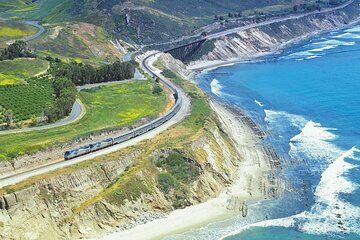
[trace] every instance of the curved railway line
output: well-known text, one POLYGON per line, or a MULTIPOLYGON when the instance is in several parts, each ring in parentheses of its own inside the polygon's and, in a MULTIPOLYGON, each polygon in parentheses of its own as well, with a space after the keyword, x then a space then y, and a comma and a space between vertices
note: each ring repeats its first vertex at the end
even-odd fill
MULTIPOLYGON (((50 163, 47 163, 41 166, 31 169, 15 171, 10 173, 12 175, 2 176, 0 179, 0 188, 20 182, 32 177, 50 172, 61 168, 70 166, 90 159, 117 151, 121 149, 138 143, 146 139, 150 139, 164 131, 175 124, 183 120, 188 113, 190 106, 190 102, 182 90, 159 74, 156 74, 148 65, 148 60, 156 55, 156 53, 145 58, 141 63, 144 70, 153 77, 157 77, 161 83, 173 93, 176 101, 175 105, 163 116, 149 123, 139 127, 129 132, 114 138, 124 138, 125 140, 117 139, 118 143, 110 145, 104 148, 94 150, 94 151, 75 157, 67 161, 63 159, 60 159, 50 163), (135 133, 135 134, 130 137, 125 135, 135 133)), ((97 143, 93 144, 97 146, 97 143)))
MULTIPOLYGON (((109 153, 113 152, 125 147, 133 145, 145 139, 149 139, 165 130, 169 127, 181 121, 187 114, 190 107, 190 102, 185 96, 184 92, 174 84, 167 80, 160 74, 156 74, 147 64, 150 58, 156 56, 157 52, 144 58, 141 63, 142 68, 153 77, 158 78, 160 82, 172 92, 176 102, 174 106, 163 116, 149 123, 139 127, 129 132, 112 139, 110 145, 109 141, 105 144, 107 146, 99 148, 99 142, 94 144, 95 146, 94 151, 89 151, 77 156, 73 156, 71 161, 65 161, 61 160, 26 171, 14 174, 0 178, 0 188, 9 185, 22 181, 28 178, 55 170, 60 168, 65 167, 109 153)), ((336 10, 346 7, 354 2, 354 0, 347 0, 344 4, 334 8, 328 9, 315 13, 310 13, 303 15, 291 16, 284 18, 268 21, 253 25, 231 29, 207 36, 207 39, 215 38, 230 34, 234 32, 254 27, 266 25, 291 19, 297 19, 311 15, 319 14, 336 10)))
POLYGON ((107 139, 96 143, 83 146, 77 149, 69 150, 64 153, 64 159, 68 160, 103 149, 114 145, 119 144, 144 134, 162 125, 176 115, 180 111, 182 101, 182 97, 179 93, 176 86, 171 82, 159 75, 154 72, 148 67, 147 63, 151 57, 153 57, 158 53, 154 53, 146 57, 141 63, 144 70, 148 72, 153 78, 157 78, 162 83, 164 87, 168 88, 171 92, 175 100, 175 105, 164 115, 148 123, 116 137, 107 139))

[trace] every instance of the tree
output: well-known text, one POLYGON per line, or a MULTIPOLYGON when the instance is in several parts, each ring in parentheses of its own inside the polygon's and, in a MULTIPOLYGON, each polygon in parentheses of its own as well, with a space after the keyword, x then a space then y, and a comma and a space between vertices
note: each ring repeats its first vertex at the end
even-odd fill
POLYGON ((0 124, 2 124, 4 122, 3 115, 4 108, 1 106, 0 107, 0 124))
POLYGON ((53 82, 54 93, 56 97, 60 97, 62 91, 65 90, 72 89, 72 90, 76 95, 76 88, 73 82, 70 80, 66 78, 55 78, 53 82))
POLYGON ((55 106, 51 107, 44 112, 46 117, 47 117, 47 122, 50 123, 55 122, 57 119, 57 115, 55 107, 53 107, 55 106))
POLYGON ((5 123, 6 121, 7 127, 10 127, 12 124, 14 120, 14 115, 12 110, 6 110, 3 115, 4 121, 5 123))
POLYGON ((152 93, 155 94, 160 95, 163 91, 163 89, 158 85, 160 84, 157 84, 153 86, 153 88, 152 93))
POLYGON ((16 41, 16 42, 10 45, 1 52, 0 60, 4 60, 9 59, 11 60, 15 58, 28 57, 32 57, 30 58, 36 57, 31 52, 27 45, 27 43, 23 41, 16 41))
POLYGON ((54 78, 67 78, 71 80, 76 86, 92 83, 106 82, 113 81, 120 81, 126 79, 130 79, 134 77, 135 70, 138 65, 136 61, 133 60, 129 62, 123 62, 117 61, 112 64, 103 65, 97 69, 90 65, 86 64, 79 64, 75 62, 68 64, 60 62, 61 63, 53 62, 52 61, 50 73, 56 77, 54 78))
POLYGON ((37 126, 38 122, 38 120, 36 116, 37 115, 32 115, 31 118, 30 126, 32 127, 37 126))

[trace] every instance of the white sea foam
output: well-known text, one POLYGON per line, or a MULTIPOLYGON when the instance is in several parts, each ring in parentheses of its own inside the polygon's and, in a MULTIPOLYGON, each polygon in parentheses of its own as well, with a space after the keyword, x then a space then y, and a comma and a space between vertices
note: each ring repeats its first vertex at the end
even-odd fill
POLYGON ((288 57, 293 58, 305 57, 310 56, 314 56, 314 54, 308 51, 303 51, 299 52, 296 52, 289 55, 288 57))
POLYGON ((321 52, 327 50, 332 49, 338 46, 332 45, 328 45, 323 47, 322 47, 309 50, 309 52, 321 52))
POLYGON ((336 46, 334 47, 341 46, 351 46, 355 44, 354 42, 342 41, 334 39, 329 39, 325 41, 317 42, 313 43, 312 45, 329 46, 336 46))
POLYGON ((261 102, 255 99, 254 102, 261 107, 264 107, 264 104, 261 102))
POLYGON ((313 58, 321 57, 315 53, 317 51, 311 52, 311 50, 307 50, 309 51, 304 51, 296 52, 284 57, 284 59, 295 59, 299 61, 306 60, 313 58))
POLYGON ((221 91, 223 87, 219 82, 217 79, 213 79, 211 83, 210 84, 211 88, 211 92, 218 96, 219 96, 223 93, 221 91))
MULTIPOLYGON (((321 180, 315 192, 315 204, 310 211, 306 211, 289 217, 276 219, 267 220, 244 226, 236 230, 231 232, 221 239, 238 234, 252 227, 269 227, 274 226, 287 228, 292 227, 304 232, 316 234, 356 233, 360 235, 360 230, 358 226, 360 219, 360 208, 343 201, 339 197, 339 193, 351 193, 358 187, 349 181, 344 177, 344 174, 356 166, 345 161, 346 158, 350 158, 355 159, 355 152, 360 153, 359 149, 353 147, 353 148, 343 153, 324 171, 321 177, 321 180)), ((329 137, 326 133, 325 139, 329 137)))
POLYGON ((318 42, 312 43, 311 45, 317 48, 309 50, 309 52, 320 52, 336 48, 340 46, 352 46, 356 43, 354 42, 342 41, 335 39, 327 39, 329 40, 318 42))
POLYGON ((360 38, 360 35, 355 33, 347 32, 345 33, 343 33, 339 35, 333 36, 332 37, 332 38, 341 39, 356 39, 360 38))
POLYGON ((331 37, 333 39, 322 38, 323 41, 317 42, 312 43, 308 45, 307 46, 311 48, 311 49, 290 54, 287 56, 283 58, 288 59, 295 59, 300 61, 303 60, 308 60, 316 58, 321 57, 321 53, 328 50, 336 48, 340 46, 352 46, 356 44, 355 42, 351 41, 342 41, 338 39, 343 38, 345 38, 345 36, 351 36, 351 38, 360 38, 360 35, 358 35, 351 33, 346 33, 331 37))
POLYGON ((341 150, 331 143, 329 141, 336 139, 336 135, 329 131, 337 130, 335 129, 322 127, 321 124, 312 121, 308 121, 302 129, 300 133, 292 138, 290 141, 290 148, 289 155, 295 159, 299 157, 298 154, 306 155, 307 158, 314 159, 323 159, 330 160, 341 153, 341 150))
POLYGON ((311 210, 307 211, 288 217, 263 221, 241 227, 222 238, 232 236, 252 227, 266 227, 273 226, 298 228, 298 230, 314 234, 326 234, 339 233, 343 232, 360 234, 360 230, 358 224, 360 221, 360 208, 342 200, 338 195, 342 193, 351 193, 359 187, 350 181, 343 175, 356 166, 344 160, 350 158, 360 160, 360 158, 355 156, 360 150, 354 147, 345 152, 342 151, 331 142, 338 137, 332 132, 337 129, 323 127, 318 123, 312 121, 308 121, 301 116, 278 111, 269 110, 265 110, 266 116, 265 120, 270 123, 276 121, 287 119, 292 126, 296 126, 302 131, 292 138, 290 143, 291 149, 289 153, 291 157, 297 158, 300 153, 310 158, 324 160, 324 164, 328 166, 321 176, 321 180, 316 189, 314 194, 315 198, 315 203, 311 210))
POLYGON ((298 115, 292 114, 282 111, 276 111, 272 110, 264 109, 265 115, 266 115, 264 120, 269 123, 275 122, 281 120, 279 119, 286 120, 292 126, 296 127, 299 129, 303 128, 307 122, 307 120, 303 117, 298 115))
POLYGON ((315 56, 310 56, 306 58, 306 60, 310 60, 313 59, 321 57, 319 56, 313 55, 315 56))
MULTIPOLYGON (((301 156, 305 156, 310 159, 318 159, 322 161, 314 166, 328 166, 321 176, 321 180, 315 191, 315 204, 311 210, 292 217, 300 230, 315 234, 336 233, 342 231, 342 225, 338 225, 338 221, 344 222, 351 218, 351 213, 349 216, 349 211, 356 211, 355 207, 342 201, 338 196, 339 193, 349 193, 355 189, 353 185, 342 175, 349 170, 349 165, 343 160, 347 157, 352 157, 355 147, 345 153, 330 141, 334 140, 337 136, 333 132, 337 129, 323 127, 321 124, 310 121, 303 127, 300 133, 292 138, 290 142, 290 148, 289 155, 295 159, 301 156), (344 216, 346 220, 339 219, 338 216, 344 216)), ((347 230, 351 229, 351 225, 343 225, 347 230)))
POLYGON ((309 212, 304 212, 303 216, 306 220, 301 229, 307 232, 322 234, 326 233, 349 232, 360 234, 360 230, 358 225, 360 218, 360 208, 350 204, 351 203, 346 202, 339 198, 339 193, 351 193, 359 187, 350 181, 343 175, 356 166, 344 160, 347 158, 357 159, 354 156, 356 152, 360 152, 357 148, 354 147, 339 156, 323 173, 321 177, 321 180, 315 191, 315 204, 309 212))
POLYGON ((251 224, 246 225, 239 228, 231 232, 220 238, 222 240, 228 237, 236 235, 240 233, 253 227, 266 227, 270 226, 285 227, 290 227, 294 225, 295 223, 295 222, 292 217, 291 219, 290 217, 288 218, 283 218, 267 220, 251 224))
POLYGON ((355 27, 345 30, 345 32, 352 32, 350 33, 356 32, 360 32, 360 26, 355 26, 355 27))

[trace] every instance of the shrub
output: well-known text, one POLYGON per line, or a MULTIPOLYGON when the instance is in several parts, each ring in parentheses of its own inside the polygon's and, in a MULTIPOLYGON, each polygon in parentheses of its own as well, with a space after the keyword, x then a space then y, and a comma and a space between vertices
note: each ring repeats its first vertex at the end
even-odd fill
POLYGON ((167 173, 160 173, 158 176, 158 180, 160 189, 165 193, 167 194, 168 193, 172 190, 170 189, 175 189, 176 185, 176 180, 171 174, 167 173))
POLYGON ((156 83, 153 87, 152 92, 153 94, 160 95, 163 91, 163 89, 157 84, 156 83))

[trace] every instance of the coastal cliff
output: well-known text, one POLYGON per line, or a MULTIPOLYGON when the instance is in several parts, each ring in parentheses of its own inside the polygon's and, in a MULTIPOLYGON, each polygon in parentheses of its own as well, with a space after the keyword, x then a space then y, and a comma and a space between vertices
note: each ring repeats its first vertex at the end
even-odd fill
POLYGON ((166 64, 172 62, 174 81, 186 91, 191 99, 192 110, 182 123, 171 128, 154 138, 115 153, 84 162, 59 170, 32 178, 18 184, 1 189, 0 204, 0 237, 6 239, 75 239, 95 236, 116 229, 122 231, 159 218, 163 218, 172 211, 201 203, 216 197, 235 182, 240 182, 239 189, 228 194, 222 210, 246 216, 246 200, 269 198, 274 196, 274 186, 268 184, 266 173, 271 169, 272 155, 265 149, 259 149, 254 145, 261 140, 261 135, 254 134, 254 128, 249 127, 247 122, 236 124, 237 120, 220 117, 216 114, 222 106, 209 101, 203 92, 193 84, 180 78, 188 73, 182 64, 164 54, 159 63, 166 68, 166 64), (245 166, 251 164, 251 169, 245 166))
POLYGON ((219 64, 220 62, 242 60, 249 60, 266 55, 276 53, 288 46, 299 41, 321 33, 330 31, 339 28, 344 27, 352 23, 358 22, 360 18, 360 10, 359 5, 360 1, 356 0, 353 3, 342 9, 331 12, 323 13, 300 18, 283 21, 249 29, 210 41, 204 45, 204 49, 199 51, 203 53, 190 64, 190 68, 196 69, 212 63, 219 64))
MULTIPOLYGON (((145 223, 161 218, 166 218, 169 212, 201 203, 218 196, 218 205, 224 212, 228 211, 246 217, 246 201, 270 198, 279 194, 286 186, 270 174, 271 170, 279 166, 279 158, 272 150, 261 145, 263 133, 250 119, 237 110, 208 99, 202 91, 192 84, 181 79, 193 76, 193 72, 167 54, 160 57, 159 64, 163 70, 170 69, 169 78, 186 90, 192 102, 192 111, 182 123, 166 131, 153 139, 145 141, 136 146, 127 149, 33 178, 19 184, 2 189, 0 193, 0 239, 75 239, 98 236, 103 233, 115 230, 127 233, 126 229, 136 228, 145 223)), ((247 30, 218 39, 213 42, 213 47, 208 53, 201 57, 200 62, 221 61, 240 59, 251 59, 278 51, 289 44, 312 35, 344 26, 358 19, 360 14, 357 1, 353 4, 343 10, 269 25, 247 30)), ((146 232, 155 236, 157 232, 146 232)))

